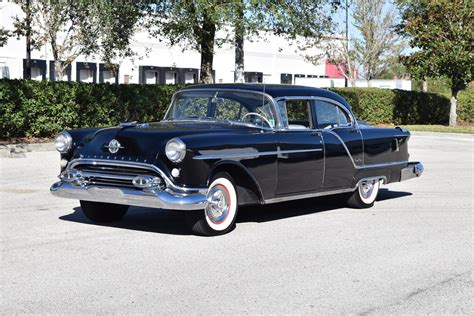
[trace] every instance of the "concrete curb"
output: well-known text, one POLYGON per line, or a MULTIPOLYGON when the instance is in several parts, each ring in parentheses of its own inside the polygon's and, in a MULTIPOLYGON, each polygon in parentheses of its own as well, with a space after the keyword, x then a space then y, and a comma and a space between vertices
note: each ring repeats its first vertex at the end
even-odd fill
POLYGON ((441 137, 446 138, 444 137, 455 138, 459 138, 474 139, 474 134, 460 133, 453 133, 439 132, 435 132, 415 131, 410 131, 411 134, 415 136, 426 136, 441 137))
POLYGON ((24 143, 14 144, 0 145, 0 158, 22 158, 26 157, 25 153, 30 152, 36 152, 55 151, 54 143, 50 142, 51 143, 34 143, 28 144, 24 143))

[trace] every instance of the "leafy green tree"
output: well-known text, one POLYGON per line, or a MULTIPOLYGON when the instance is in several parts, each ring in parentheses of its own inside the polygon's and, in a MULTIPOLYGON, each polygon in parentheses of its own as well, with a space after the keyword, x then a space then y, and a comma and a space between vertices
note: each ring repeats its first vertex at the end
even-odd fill
POLYGON ((449 122, 450 126, 455 126, 457 118, 456 105, 459 91, 464 90, 473 78, 474 68, 474 9, 473 2, 468 0, 433 1, 429 0, 398 0, 401 13, 401 21, 397 28, 399 33, 407 38, 414 51, 410 55, 403 57, 403 61, 414 78, 422 79, 426 77, 440 78, 444 76, 450 79, 451 99, 449 122))
POLYGON ((32 37, 33 32, 32 23, 33 11, 33 7, 30 0, 16 0, 15 3, 19 4, 24 14, 24 17, 16 17, 14 23, 15 30, 14 34, 18 36, 24 36, 26 41, 26 51, 25 74, 24 79, 31 79, 31 55, 32 47, 34 43, 34 39, 32 37))
POLYGON ((98 52, 96 52, 105 62, 111 64, 114 60, 121 59, 135 55, 130 46, 130 42, 137 29, 138 23, 143 16, 143 3, 139 1, 125 0, 115 1, 117 0, 97 0, 90 3, 93 7, 92 12, 96 17, 100 27, 98 29, 98 52))
POLYGON ((394 55, 392 50, 396 45, 397 40, 396 35, 393 31, 395 24, 395 12, 393 7, 388 7, 384 10, 385 0, 355 0, 353 12, 354 25, 362 37, 354 39, 354 48, 363 67, 364 78, 368 81, 379 76, 387 67, 390 62, 390 57, 394 55))
POLYGON ((93 13, 93 7, 91 2, 83 1, 36 0, 31 3, 33 15, 32 22, 35 31, 33 49, 39 49, 46 44, 50 45, 55 63, 55 76, 60 81, 64 74, 66 69, 78 56, 92 52, 98 49, 97 42, 99 26, 98 20, 93 13))
POLYGON ((141 14, 141 10, 139 2, 128 0, 117 1, 109 0, 48 0, 22 1, 18 1, 23 11, 24 15, 16 17, 15 24, 15 34, 26 37, 27 47, 26 80, 31 78, 31 68, 29 64, 32 49, 40 49, 45 45, 50 45, 55 63, 55 74, 58 79, 62 78, 67 67, 80 55, 90 55, 94 54, 100 56, 106 63, 110 63, 115 59, 131 55, 130 40, 135 31, 135 26, 141 14))
POLYGON ((246 37, 265 37, 268 32, 294 40, 304 37, 306 38, 298 43, 300 49, 312 48, 326 36, 332 24, 330 5, 331 1, 327 0, 193 0, 168 0, 157 2, 149 6, 150 14, 146 25, 150 27, 152 35, 163 37, 172 45, 180 44, 184 49, 194 49, 201 53, 201 71, 200 82, 212 83, 212 66, 214 51, 214 47, 230 42, 235 44, 235 70, 234 81, 239 82, 244 82, 244 41, 246 37), (224 36, 220 38, 216 37, 218 30, 223 30, 224 36))
POLYGON ((4 46, 6 43, 8 39, 11 35, 11 32, 5 29, 0 27, 0 47, 4 46))
POLYGON ((216 33, 224 24, 228 20, 230 3, 223 0, 165 0, 163 1, 158 1, 148 6, 150 14, 148 16, 145 24, 149 29, 150 34, 156 36, 164 38, 172 45, 180 45, 185 49, 193 49, 198 51, 201 55, 200 81, 206 83, 213 83, 212 71, 214 51, 214 47, 216 43, 216 33))
POLYGON ((390 50, 390 54, 387 55, 384 60, 383 66, 379 73, 377 77, 380 79, 404 79, 409 78, 406 66, 401 62, 400 57, 407 48, 408 44, 403 40, 400 40, 393 44, 390 50))
POLYGON ((247 23, 248 19, 247 21, 245 14, 246 8, 246 4, 244 0, 236 0, 234 3, 234 7, 233 14, 234 18, 232 23, 234 28, 234 45, 235 59, 234 82, 242 83, 245 82, 244 71, 244 43, 246 32, 251 24, 247 23))
MULTIPOLYGON (((244 61, 243 37, 247 36, 251 36, 255 38, 264 37, 271 33, 283 37, 296 43, 301 51, 305 51, 319 46, 333 31, 334 27, 334 23, 332 18, 335 10, 332 0, 251 0, 247 1, 241 0, 237 0, 232 12, 229 16, 234 18, 232 25, 234 25, 235 41, 235 81, 242 81, 243 77, 244 61)), ((313 59, 320 59, 321 56, 312 56, 313 59)))

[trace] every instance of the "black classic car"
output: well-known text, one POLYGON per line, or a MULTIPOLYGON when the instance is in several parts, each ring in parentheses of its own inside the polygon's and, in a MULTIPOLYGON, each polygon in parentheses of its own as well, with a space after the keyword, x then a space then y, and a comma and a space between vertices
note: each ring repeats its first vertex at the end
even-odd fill
POLYGON ((322 89, 289 85, 237 84, 191 85, 179 91, 174 96, 163 120, 155 123, 122 122, 119 126, 99 129, 80 129, 62 132, 57 136, 55 144, 61 155, 60 181, 53 184, 50 190, 56 196, 80 200, 83 212, 90 220, 100 222, 120 220, 131 206, 138 206, 186 211, 188 221, 194 233, 204 235, 216 235, 229 232, 235 225, 238 206, 252 204, 265 204, 335 194, 346 196, 350 207, 367 208, 374 204, 381 185, 421 176, 424 166, 418 162, 410 162, 407 144, 411 133, 401 128, 377 128, 358 122, 352 113, 350 105, 338 94, 322 89))

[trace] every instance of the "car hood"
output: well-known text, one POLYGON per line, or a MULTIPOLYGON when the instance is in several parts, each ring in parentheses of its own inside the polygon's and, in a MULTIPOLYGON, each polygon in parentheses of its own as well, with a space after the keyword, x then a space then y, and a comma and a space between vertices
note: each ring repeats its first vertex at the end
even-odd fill
POLYGON ((164 155, 164 149, 166 144, 171 138, 206 133, 220 133, 230 131, 243 130, 247 128, 241 126, 231 125, 224 122, 168 121, 161 122, 106 128, 98 130, 85 141, 77 147, 74 158, 107 159, 146 162, 150 163, 154 162, 160 153, 164 155), (114 139, 119 142, 121 148, 115 153, 110 152, 108 145, 114 139))

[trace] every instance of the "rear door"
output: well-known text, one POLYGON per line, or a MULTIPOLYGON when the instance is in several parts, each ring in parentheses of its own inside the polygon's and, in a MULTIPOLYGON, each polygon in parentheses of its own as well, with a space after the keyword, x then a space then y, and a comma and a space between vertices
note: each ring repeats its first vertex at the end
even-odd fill
POLYGON ((288 121, 289 130, 277 131, 278 147, 278 179, 275 195, 288 195, 319 190, 322 186, 324 167, 324 150, 321 132, 314 130, 314 122, 312 118, 311 105, 311 100, 294 99, 280 100, 280 108, 287 112, 282 114, 288 121))
POLYGON ((321 130, 324 141, 326 158, 325 162, 325 177, 323 185, 325 189, 344 188, 351 187, 356 169, 364 165, 364 144, 362 135, 353 117, 346 108, 339 104, 326 99, 322 100, 317 99, 313 101, 313 111, 316 118, 318 130, 321 130))

